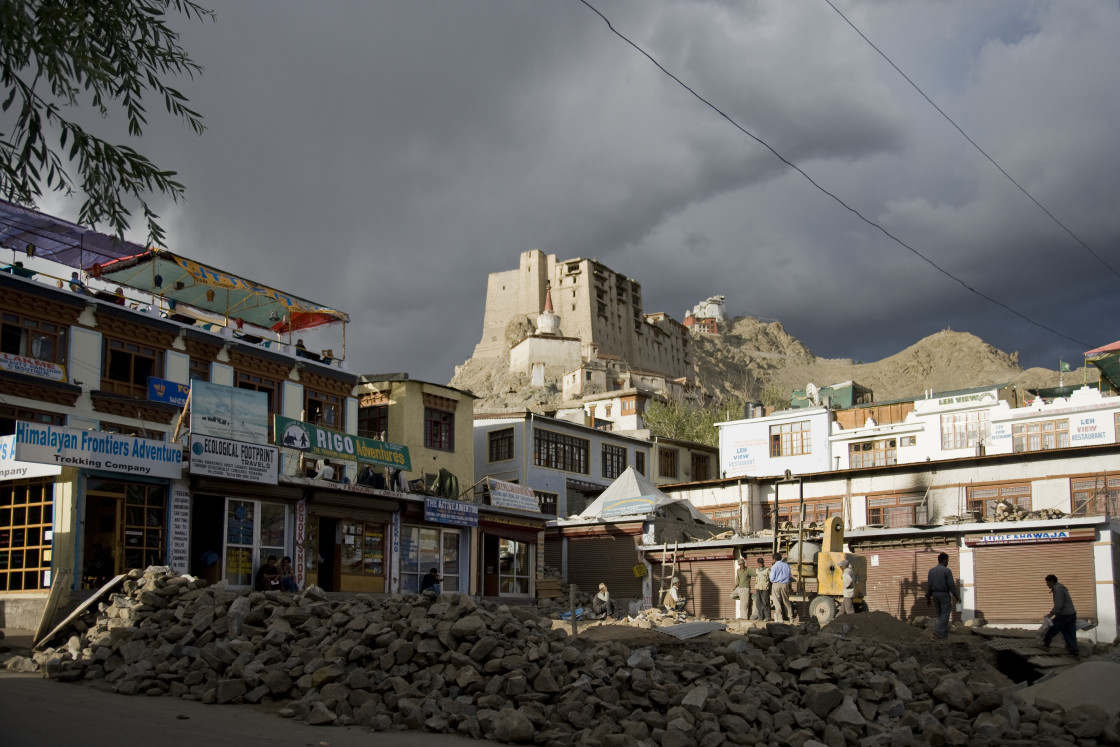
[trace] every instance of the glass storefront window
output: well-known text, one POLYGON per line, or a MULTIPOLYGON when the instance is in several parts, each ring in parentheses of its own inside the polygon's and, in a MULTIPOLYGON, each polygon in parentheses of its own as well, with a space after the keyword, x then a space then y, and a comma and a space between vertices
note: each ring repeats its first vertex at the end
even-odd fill
POLYGON ((499 538, 499 595, 529 595, 530 567, 530 552, 531 546, 527 543, 508 539, 499 538))
POLYGON ((225 579, 232 586, 252 586, 254 569, 264 563, 269 555, 275 555, 278 559, 288 554, 289 510, 285 505, 238 498, 227 498, 226 509, 225 579))
POLYGON ((403 526, 401 534, 401 556, 400 561, 401 583, 401 592, 406 593, 418 591, 420 578, 434 566, 443 578, 442 590, 446 592, 459 590, 459 531, 417 526, 403 526))

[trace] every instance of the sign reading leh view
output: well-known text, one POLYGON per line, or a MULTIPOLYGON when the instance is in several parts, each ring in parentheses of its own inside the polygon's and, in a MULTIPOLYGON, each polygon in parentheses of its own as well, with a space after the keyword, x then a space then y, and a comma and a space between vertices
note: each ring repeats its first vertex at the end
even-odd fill
POLYGON ((411 470, 408 448, 404 446, 351 435, 345 433, 277 415, 274 419, 274 429, 278 446, 310 453, 319 456, 347 461, 355 461, 407 471, 411 470))

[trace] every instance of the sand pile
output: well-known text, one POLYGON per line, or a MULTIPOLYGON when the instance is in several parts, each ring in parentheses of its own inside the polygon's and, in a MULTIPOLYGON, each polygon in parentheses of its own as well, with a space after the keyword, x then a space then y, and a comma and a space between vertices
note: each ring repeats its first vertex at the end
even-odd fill
POLYGON ((826 631, 839 632, 846 629, 847 635, 871 639, 890 641, 911 641, 925 637, 922 631, 882 611, 873 611, 851 615, 840 615, 824 627, 826 631))

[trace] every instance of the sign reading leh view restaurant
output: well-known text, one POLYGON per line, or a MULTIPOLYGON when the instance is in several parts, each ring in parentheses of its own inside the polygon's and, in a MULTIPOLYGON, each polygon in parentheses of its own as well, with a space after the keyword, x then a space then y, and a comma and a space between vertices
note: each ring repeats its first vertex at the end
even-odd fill
POLYGON ((411 470, 408 447, 356 436, 277 415, 274 419, 274 428, 278 445, 324 457, 348 461, 355 461, 407 471, 411 470))
POLYGON ((0 462, 8 460, 109 471, 163 478, 180 478, 182 474, 183 451, 179 445, 117 434, 17 421, 15 434, 0 438, 0 462))
POLYGON ((276 447, 248 443, 227 439, 192 434, 190 442, 190 461, 189 470, 192 474, 276 485, 278 481, 278 451, 276 447))
POLYGON ((491 478, 488 478, 491 505, 501 507, 540 513, 539 503, 532 488, 491 478))

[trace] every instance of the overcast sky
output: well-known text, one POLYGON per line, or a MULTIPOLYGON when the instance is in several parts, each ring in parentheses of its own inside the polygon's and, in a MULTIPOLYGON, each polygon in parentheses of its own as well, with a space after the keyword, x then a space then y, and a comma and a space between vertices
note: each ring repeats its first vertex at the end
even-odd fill
MULTIPOLYGON (((516 268, 520 251, 537 248, 563 259, 589 257, 641 282, 645 309, 676 317, 710 295, 725 294, 728 313, 778 320, 818 356, 878 360, 944 328, 969 332, 1033 365, 1057 368, 1059 358, 1079 363, 1083 351, 1120 338, 1117 310, 1120 250, 1120 8, 1115 0, 912 2, 833 0, 837 7, 1012 177, 1105 261, 1093 257, 990 164, 823 0, 724 1, 594 0, 615 26, 689 86, 834 194, 960 280, 952 279, 862 221, 657 69, 578 0, 354 0, 346 2, 199 0, 217 10, 217 23, 181 23, 184 45, 205 70, 201 79, 177 82, 209 127, 201 138, 157 113, 138 148, 187 184, 187 201, 162 208, 170 249, 350 313, 346 337, 351 369, 366 373, 404 371, 420 379, 446 384, 480 338, 487 274, 516 268), (968 291, 961 282, 1060 334, 1042 329, 968 291)), ((44 199, 43 208, 74 220, 78 209, 44 199)))

